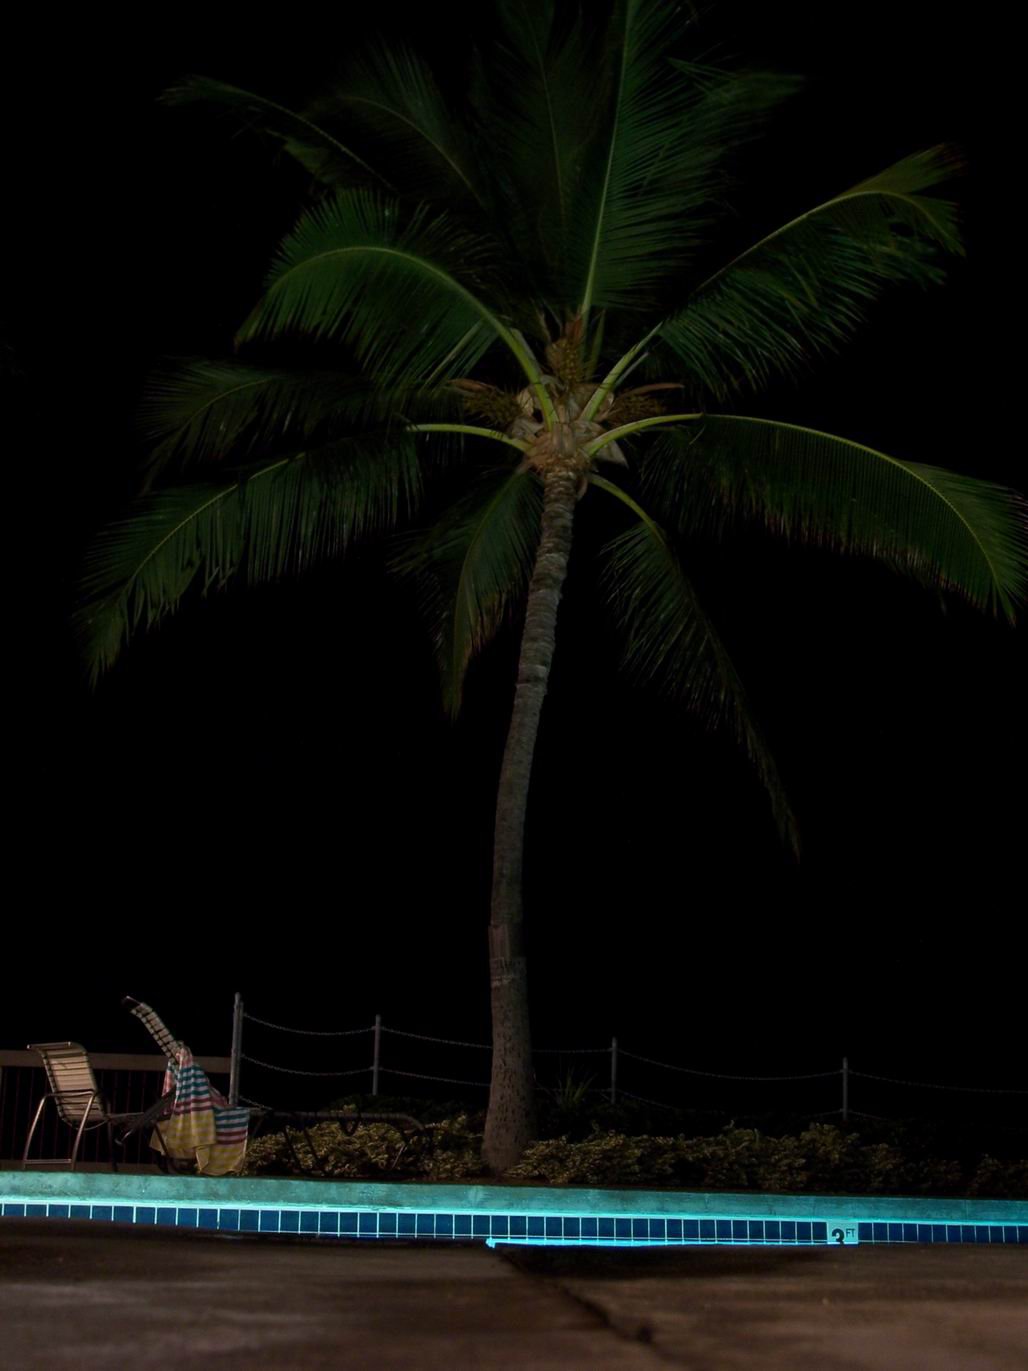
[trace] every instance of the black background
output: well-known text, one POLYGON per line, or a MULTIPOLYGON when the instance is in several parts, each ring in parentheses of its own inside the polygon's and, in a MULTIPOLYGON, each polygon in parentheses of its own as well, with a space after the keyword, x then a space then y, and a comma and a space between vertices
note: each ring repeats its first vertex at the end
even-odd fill
MULTIPOLYGON (((485 939, 492 796, 512 691, 512 643, 501 643, 473 674, 466 716, 455 729, 441 718, 429 652, 406 596, 385 580, 374 552, 296 583, 197 603, 135 648, 94 698, 84 688, 67 627, 77 566, 90 532, 125 502, 142 451, 132 416, 146 373, 162 355, 224 351, 296 206, 297 181, 256 143, 154 102, 176 76, 203 72, 290 102, 312 89, 375 23, 428 45, 458 90, 469 30, 489 17, 389 2, 368 10, 288 8, 266 23, 235 9, 176 7, 140 33, 106 13, 51 29, 26 23, 7 125, 17 189, 5 266, 7 335, 15 351, 13 469, 28 479, 11 521, 26 543, 12 579, 13 702, 7 713, 12 805, 0 1044, 70 1036, 95 1047, 142 1049, 141 1031, 117 1006, 122 988, 152 1002, 197 1051, 226 1052, 233 990, 266 1018, 324 1028, 364 1025, 376 1011, 394 1026, 482 1041, 489 1034, 485 939)), ((663 1059, 739 1073, 831 1069, 845 1051, 856 1066, 926 1079, 1023 1086, 1025 635, 866 566, 748 536, 712 558, 702 584, 778 756, 802 823, 805 853, 798 868, 779 848, 759 786, 731 745, 616 678, 614 648, 579 565, 568 591, 532 794, 526 904, 537 1042, 603 1044, 611 1035, 663 1059)), ((972 169, 961 185, 970 253, 941 291, 894 295, 855 343, 796 387, 777 387, 750 410, 832 429, 898 454, 1025 488, 1021 436, 1009 421, 1021 385, 1004 331, 1012 309, 1002 165, 1012 146, 996 59, 1003 33, 943 26, 924 2, 858 9, 807 3, 771 7, 726 1, 705 31, 748 59, 806 74, 809 84, 752 162, 745 206, 756 235, 912 150, 950 139, 967 147, 972 169)))

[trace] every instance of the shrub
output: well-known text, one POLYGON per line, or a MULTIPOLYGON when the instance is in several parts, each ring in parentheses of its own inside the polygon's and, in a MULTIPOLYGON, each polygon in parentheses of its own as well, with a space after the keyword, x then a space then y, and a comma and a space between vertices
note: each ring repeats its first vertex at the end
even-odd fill
POLYGON ((300 1173, 315 1173, 318 1160, 324 1175, 340 1179, 373 1177, 388 1174, 410 1176, 429 1176, 435 1179, 457 1179, 481 1174, 481 1134, 471 1129, 466 1114, 428 1126, 423 1133, 406 1144, 394 1127, 380 1123, 366 1123, 349 1136, 337 1122, 323 1121, 304 1131, 294 1129, 258 1138, 248 1146, 243 1174, 297 1174, 296 1158, 300 1163, 300 1173))
MULTIPOLYGON (((599 1187, 642 1186, 797 1193, 967 1195, 1028 1198, 1028 1161, 977 1157, 965 1168, 955 1160, 912 1154, 887 1141, 864 1142, 860 1135, 817 1122, 793 1136, 772 1137, 755 1129, 731 1126, 712 1136, 641 1135, 612 1129, 577 1138, 567 1133, 532 1144, 505 1180, 599 1187)), ((406 1146, 396 1130, 384 1124, 367 1124, 348 1137, 336 1122, 321 1122, 308 1131, 326 1174, 338 1178, 381 1178, 386 1175, 447 1181, 484 1177, 481 1159, 481 1115, 460 1114, 431 1124, 406 1146)), ((292 1174, 297 1170, 289 1145, 290 1140, 304 1170, 313 1168, 310 1147, 302 1132, 294 1130, 258 1139, 248 1149, 245 1174, 292 1174)))

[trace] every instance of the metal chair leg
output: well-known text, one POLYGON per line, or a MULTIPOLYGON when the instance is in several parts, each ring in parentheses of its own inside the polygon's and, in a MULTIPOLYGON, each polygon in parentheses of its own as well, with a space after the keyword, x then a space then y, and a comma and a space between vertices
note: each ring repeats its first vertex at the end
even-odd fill
POLYGON ((73 1149, 70 1161, 70 1170, 75 1170, 78 1153, 86 1123, 92 1110, 93 1104, 96 1097, 94 1093, 91 1093, 88 1100, 81 1119, 76 1135, 73 1149))
POLYGON ((26 1142, 22 1158, 22 1170, 27 1169, 27 1163, 32 1139, 38 1126, 47 1099, 52 1098, 48 1093, 41 1098, 33 1119, 26 1142))

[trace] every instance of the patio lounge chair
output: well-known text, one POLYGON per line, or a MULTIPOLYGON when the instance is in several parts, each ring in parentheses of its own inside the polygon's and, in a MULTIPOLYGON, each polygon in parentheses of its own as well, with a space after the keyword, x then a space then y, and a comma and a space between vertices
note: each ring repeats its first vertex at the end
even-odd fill
POLYGON ((48 1100, 53 1100, 60 1119, 76 1132, 70 1158, 35 1158, 32 1165, 68 1165, 71 1170, 75 1168, 84 1131, 104 1127, 107 1131, 111 1169, 117 1171, 114 1143, 114 1125, 123 1125, 118 1141, 122 1144, 126 1137, 141 1127, 151 1124, 159 1130, 159 1120, 170 1113, 171 1099, 165 1096, 144 1112, 116 1113, 111 1111, 98 1084, 86 1049, 75 1042, 28 1045, 28 1050, 40 1054, 46 1074, 49 1088, 40 1100, 31 1124, 22 1157, 22 1170, 28 1167, 31 1144, 48 1100))
POLYGON ((161 1049, 168 1063, 164 1087, 173 1103, 168 1121, 162 1133, 158 1129, 152 1145, 164 1154, 173 1169, 195 1169, 199 1175, 220 1176, 239 1171, 245 1160, 250 1114, 249 1107, 230 1104, 212 1085, 203 1069, 196 1063, 189 1048, 175 1037, 152 1008, 130 996, 124 996, 122 1003, 144 1026, 161 1049))

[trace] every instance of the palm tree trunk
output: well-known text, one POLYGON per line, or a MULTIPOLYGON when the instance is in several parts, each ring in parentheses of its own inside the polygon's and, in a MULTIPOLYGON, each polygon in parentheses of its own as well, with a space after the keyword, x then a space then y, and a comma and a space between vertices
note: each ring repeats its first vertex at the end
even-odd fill
POLYGON ((571 549, 578 474, 564 467, 546 472, 540 539, 528 595, 513 712, 500 775, 496 814, 489 944, 492 1028, 492 1075, 482 1157, 491 1172, 503 1172, 515 1163, 535 1135, 536 1115, 523 931, 522 880, 525 815, 539 722, 554 652, 557 613, 571 549))

